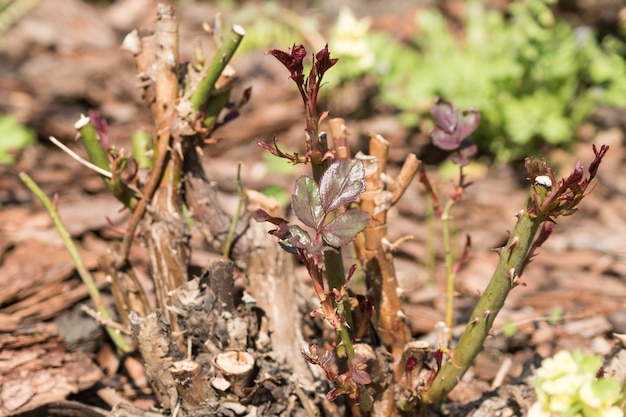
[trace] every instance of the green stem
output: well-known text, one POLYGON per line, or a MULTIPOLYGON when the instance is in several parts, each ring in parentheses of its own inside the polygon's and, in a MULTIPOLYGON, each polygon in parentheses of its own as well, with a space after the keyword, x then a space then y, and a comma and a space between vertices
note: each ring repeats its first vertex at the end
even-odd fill
POLYGON ((337 252, 332 251, 328 251, 324 252, 324 261, 326 269, 326 275, 329 286, 330 289, 334 288, 339 289, 344 285, 345 281, 345 276, 344 265, 341 250, 337 250, 337 252))
POLYGON ((229 258, 233 243, 234 236, 238 222, 240 218, 243 206, 244 200, 244 196, 240 173, 241 169, 241 164, 239 162, 237 172, 237 181, 238 199, 238 203, 237 208, 232 220, 228 234, 226 240, 223 253, 223 257, 227 259, 229 258))
POLYGON ((436 217, 434 208, 434 204, 431 199, 427 199, 426 204, 425 216, 426 230, 426 253, 424 261, 424 266, 429 284, 435 285, 436 249, 436 229, 435 225, 436 217))
POLYGON ((153 164, 153 159, 146 154, 151 149, 152 139, 151 135, 145 131, 140 131, 133 134, 131 139, 133 152, 133 155, 138 164, 139 168, 151 168, 153 164))
POLYGON ((108 171, 110 170, 109 161, 109 157, 98 137, 96 130, 90 118, 86 116, 82 115, 78 122, 76 123, 76 127, 80 135, 90 160, 93 164, 103 169, 108 171))
POLYGON ((215 89, 215 84, 234 54, 242 40, 245 33, 244 29, 236 25, 232 29, 228 34, 215 56, 206 76, 200 82, 190 98, 193 110, 197 112, 201 110, 215 89))
MULTIPOLYGON (((355 358, 355 354, 354 347, 352 343, 348 329, 344 322, 342 323, 337 331, 343 344, 347 358, 348 358, 349 366, 353 366, 352 362, 355 358)), ((360 409, 364 411, 368 411, 372 409, 372 404, 371 399, 368 393, 365 385, 359 384, 358 383, 360 392, 359 397, 359 405, 360 409)), ((340 314, 342 310, 340 305, 340 314)))
POLYGON ((515 279, 519 280, 518 276, 527 261, 527 255, 536 234, 545 218, 531 217, 527 212, 532 203, 532 193, 528 198, 525 210, 520 215, 507 244, 501 251, 499 263, 487 287, 478 302, 472 314, 465 330, 456 348, 452 351, 451 356, 439 372, 433 383, 422 395, 422 400, 427 403, 436 403, 441 401, 455 386, 472 363, 480 351, 498 313, 502 307, 509 292, 516 284, 515 279))
MULTIPOLYGON (((337 331, 343 344, 345 351, 347 357, 349 362, 349 366, 352 366, 352 362, 355 358, 355 353, 354 349, 348 329, 345 323, 342 323, 337 331)), ((367 387, 359 383, 359 388, 360 392, 359 397, 359 406, 361 410, 366 411, 371 410, 372 406, 371 398, 367 392, 367 387)), ((339 310, 340 314, 343 310, 343 307, 339 305, 339 310)), ((343 305, 345 307, 345 299, 343 305)))
MULTIPOLYGON (((76 269, 92 300, 99 314, 104 321, 112 321, 111 317, 102 299, 96 284, 92 276, 86 268, 77 248, 72 240, 70 235, 59 216, 58 212, 50 200, 36 183, 32 179, 28 174, 22 172, 19 177, 24 183, 43 204, 47 210, 76 267, 76 269)), ((115 329, 106 326, 106 330, 114 344, 123 352, 129 352, 129 348, 123 336, 115 329)))
MULTIPOLYGON (((76 123, 76 127, 79 133, 90 160, 93 164, 106 171, 111 171, 108 153, 103 147, 99 139, 95 128, 90 118, 83 115, 80 120, 76 123)), ((111 172, 112 178, 101 176, 108 190, 121 202, 128 208, 133 209, 136 205, 138 200, 135 194, 122 180, 119 172, 111 172)))
POLYGON ((446 277, 446 310, 445 319, 447 328, 451 330, 453 326, 455 285, 455 275, 453 272, 453 258, 450 239, 450 214, 451 210, 454 205, 454 200, 449 199, 442 213, 441 221, 442 223, 442 235, 444 251, 444 257, 446 277))
POLYGON ((349 332, 345 324, 342 323, 338 330, 340 338, 344 346, 346 354, 348 360, 354 360, 355 356, 354 348, 350 337, 349 332))

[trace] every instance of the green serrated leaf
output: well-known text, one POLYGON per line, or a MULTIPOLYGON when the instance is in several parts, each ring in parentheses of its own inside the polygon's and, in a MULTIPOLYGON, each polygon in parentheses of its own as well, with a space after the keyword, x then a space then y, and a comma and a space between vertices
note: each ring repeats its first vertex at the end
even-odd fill
POLYGON ((320 181, 320 188, 321 204, 323 209, 326 214, 342 207, 346 204, 354 201, 365 191, 364 169, 361 161, 349 159, 340 159, 333 162, 325 172, 320 181))
POLYGON ((318 230, 321 223, 324 217, 319 191, 316 183, 311 177, 302 176, 297 181, 294 193, 291 200, 292 208, 297 218, 306 225, 316 230, 318 230))
POLYGON ((342 247, 351 242, 356 236, 360 232, 367 226, 369 218, 367 212, 357 209, 351 209, 338 215, 322 228, 321 234, 325 242, 331 246, 338 248, 342 247))

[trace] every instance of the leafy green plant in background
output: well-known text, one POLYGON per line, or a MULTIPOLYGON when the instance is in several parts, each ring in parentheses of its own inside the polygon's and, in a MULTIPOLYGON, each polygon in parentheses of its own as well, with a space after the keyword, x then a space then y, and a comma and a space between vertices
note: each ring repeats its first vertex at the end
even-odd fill
MULTIPOLYGON (((408 127, 420 126, 436 97, 444 97, 462 108, 475 106, 484 119, 474 139, 482 151, 494 155, 499 161, 508 161, 539 154, 545 145, 566 146, 574 144, 576 128, 586 121, 600 105, 626 107, 626 45, 614 37, 606 36, 600 44, 589 27, 576 27, 556 18, 550 7, 557 0, 526 0, 511 3, 506 13, 488 9, 483 0, 471 0, 465 3, 462 36, 455 35, 441 12, 433 8, 422 8, 416 18, 417 32, 407 43, 398 42, 390 33, 370 31, 371 17, 358 19, 347 9, 341 10, 326 42, 344 64, 342 71, 329 74, 326 82, 336 86, 343 82, 358 81, 362 76, 375 77, 379 88, 381 104, 390 105, 399 111, 399 119, 408 127)), ((326 43, 315 20, 286 9, 275 1, 241 7, 233 12, 232 19, 246 24, 249 35, 242 45, 242 50, 266 50, 286 39, 308 43, 318 50, 326 43)))
POLYGON ((14 162, 17 152, 35 142, 36 136, 35 132, 19 124, 13 116, 7 116, 0 115, 0 164, 10 164, 14 162))
MULTIPOLYGON (((389 33, 373 32, 366 36, 377 64, 372 68, 376 73, 382 101, 399 109, 401 121, 408 126, 418 126, 424 118, 436 96, 445 97, 461 108, 475 106, 484 118, 474 138, 482 151, 492 153, 498 160, 509 161, 530 154, 538 154, 544 144, 567 145, 574 143, 575 129, 588 118, 599 105, 626 106, 626 63, 621 55, 626 49, 623 43, 607 36, 600 45, 589 28, 574 28, 562 20, 557 20, 549 7, 556 0, 528 0, 512 3, 508 8, 509 17, 498 11, 488 10, 481 0, 465 2, 464 34, 461 41, 457 38, 440 12, 434 9, 422 9, 417 16, 418 30, 409 45, 396 42, 389 33)), ((350 58, 350 54, 341 54, 342 48, 336 48, 338 56, 350 58)), ((330 38, 331 47, 335 41, 330 38)))

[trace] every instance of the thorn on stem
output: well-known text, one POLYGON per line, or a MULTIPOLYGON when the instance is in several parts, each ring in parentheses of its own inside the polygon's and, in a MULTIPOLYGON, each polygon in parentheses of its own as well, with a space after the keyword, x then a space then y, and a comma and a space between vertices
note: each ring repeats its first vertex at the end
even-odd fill
POLYGON ((483 318, 485 322, 487 321, 491 314, 491 310, 486 310, 483 315, 483 318))
POLYGON ((519 236, 514 236, 511 240, 507 248, 508 249, 512 251, 516 249, 519 245, 520 244, 520 240, 519 236))
POLYGON ((518 219, 518 220, 522 218, 525 212, 524 209, 519 210, 514 216, 518 219))
POLYGON ((511 268, 508 272, 508 276, 510 283, 512 287, 515 286, 515 281, 516 277, 519 281, 519 277, 516 273, 515 268, 511 268))
POLYGON ((495 252, 499 255, 497 256, 501 256, 503 252, 504 248, 505 247, 500 247, 496 248, 492 248, 491 251, 495 252))

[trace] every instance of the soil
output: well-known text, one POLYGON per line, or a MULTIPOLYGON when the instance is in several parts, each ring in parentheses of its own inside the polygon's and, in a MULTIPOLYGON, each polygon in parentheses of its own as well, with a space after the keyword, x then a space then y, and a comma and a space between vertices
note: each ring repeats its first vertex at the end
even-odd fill
MULTIPOLYGON (((129 149, 132 133, 152 126, 138 89, 132 56, 119 50, 124 35, 136 27, 153 25, 155 5, 151 0, 125 0, 106 6, 78 0, 48 0, 37 5, 4 34, 0 55, 0 112, 11 114, 38 133, 39 143, 24 150, 14 165, 0 166, 0 409, 0 415, 89 415, 92 406, 104 408, 123 400, 146 409, 156 405, 139 360, 117 355, 98 324, 79 307, 90 302, 72 262, 42 205, 19 180, 18 172, 28 172, 49 196, 56 195, 58 209, 85 263, 102 289, 108 287, 104 274, 98 271, 98 258, 121 237, 130 215, 108 194, 99 176, 45 140, 53 135, 83 157, 87 156, 76 138, 74 125, 80 115, 95 107, 109 122, 111 140, 119 147, 129 149)), ((570 152, 556 150, 545 156, 559 175, 566 176, 579 159, 586 167, 592 158, 591 144, 611 145, 592 193, 585 198, 578 213, 560 220, 553 234, 523 274, 524 285, 513 290, 495 323, 493 333, 474 365, 450 395, 449 409, 452 415, 489 415, 499 408, 522 416, 533 401, 532 366, 558 351, 579 349, 618 359, 622 346, 613 333, 626 333, 626 249, 626 186, 624 130, 613 110, 604 108, 595 121, 580 128, 580 143, 570 152)), ((302 145, 304 124, 301 101, 283 68, 272 58, 257 51, 236 57, 233 64, 240 78, 235 96, 250 85, 253 96, 238 119, 218 131, 218 142, 208 148, 203 163, 208 178, 216 183, 221 204, 232 213, 237 206, 237 164, 241 163, 241 181, 247 189, 262 190, 276 186, 289 195, 295 176, 306 173, 306 167, 280 173, 267 162, 255 140, 270 141, 275 134, 283 146, 296 150, 302 145)), ((480 292, 485 288, 499 259, 492 249, 503 245, 529 190, 521 167, 482 162, 470 169, 468 176, 474 183, 453 211, 458 248, 471 236, 471 255, 459 274, 454 335, 459 335, 480 292)), ((416 180, 389 214, 389 239, 393 242, 411 234, 412 238, 398 245, 395 261, 398 279, 404 291, 404 309, 414 337, 434 342, 435 324, 444 318, 444 275, 440 253, 437 224, 429 223, 424 189, 416 180), (431 251, 435 250, 435 266, 431 267, 431 251)), ((405 130, 391 115, 380 112, 360 120, 351 120, 352 104, 347 100, 330 109, 332 117, 346 117, 354 152, 360 149, 370 129, 391 141, 391 172, 395 174, 409 151, 431 160, 424 136, 405 130)), ((201 23, 215 14, 212 4, 184 2, 176 7, 181 26, 181 55, 191 57, 194 39, 202 35, 201 23)), ((192 236, 193 264, 202 265, 216 256, 200 236, 192 236)), ((148 281, 146 249, 136 244, 130 256, 144 283, 148 281)), ((450 181, 441 176, 435 164, 425 166, 441 190, 448 190, 450 181)), ((296 271, 304 289, 308 288, 304 269, 296 271)), ((384 24, 395 17, 377 15, 384 24)))

